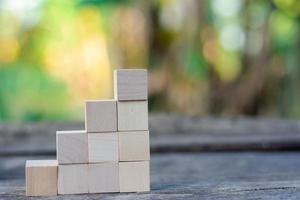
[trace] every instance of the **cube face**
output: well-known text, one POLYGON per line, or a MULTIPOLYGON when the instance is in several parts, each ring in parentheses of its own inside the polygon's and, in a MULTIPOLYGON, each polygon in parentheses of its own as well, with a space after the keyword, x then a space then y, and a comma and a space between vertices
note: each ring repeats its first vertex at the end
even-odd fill
POLYGON ((122 161, 146 161, 150 160, 150 156, 149 135, 149 131, 130 131, 128 132, 119 132, 119 160, 122 161))
POLYGON ((145 192, 150 190, 150 178, 149 165, 149 161, 144 161, 142 162, 120 162, 119 165, 119 174, 120 188, 120 192, 145 192))
POLYGON ((105 162, 118 162, 119 158, 118 151, 119 153, 118 144, 118 133, 116 132, 113 132, 109 133, 92 133, 88 134, 88 143, 89 161, 90 163, 105 162))
POLYGON ((107 163, 106 163, 89 164, 89 193, 104 193, 119 192, 119 169, 118 162, 109 162, 107 163))
POLYGON ((88 193, 88 164, 76 164, 74 165, 59 165, 58 170, 58 194, 81 194, 88 193))
POLYGON ((56 160, 42 160, 40 161, 27 161, 26 164, 26 196, 53 196, 57 195, 57 171, 58 165, 56 160))
POLYGON ((118 102, 118 130, 121 131, 142 130, 148 130, 148 101, 125 101, 123 102, 118 102))
POLYGON ((84 131, 57 131, 56 139, 57 151, 57 159, 59 164, 72 164, 87 163, 88 161, 88 144, 87 133, 84 131))
POLYGON ((89 132, 109 132, 116 131, 117 129, 117 108, 116 101, 114 100, 97 100, 93 101, 86 101, 85 118, 85 127, 88 133, 89 132))
POLYGON ((147 83, 148 82, 147 77, 147 70, 139 69, 132 69, 128 70, 124 69, 119 69, 121 70, 115 70, 114 73, 114 89, 115 99, 122 101, 141 100, 145 100, 148 98, 147 83))

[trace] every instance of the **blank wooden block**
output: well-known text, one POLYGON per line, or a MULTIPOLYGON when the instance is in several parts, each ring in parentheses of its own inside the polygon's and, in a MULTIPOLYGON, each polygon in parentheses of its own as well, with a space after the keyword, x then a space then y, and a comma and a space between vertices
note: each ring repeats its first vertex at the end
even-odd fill
POLYGON ((146 161, 150 160, 150 156, 149 137, 149 131, 130 131, 128 132, 119 132, 119 160, 122 161, 146 161))
POLYGON ((86 131, 57 131, 56 135, 57 155, 57 159, 59 164, 70 164, 83 163, 87 163, 88 161, 88 146, 87 135, 86 131))
POLYGON ((114 73, 114 91, 115 99, 116 99, 120 101, 143 100, 147 100, 148 97, 147 92, 147 70, 141 69, 121 69, 119 70, 115 70, 114 73))
POLYGON ((26 196, 53 196, 57 195, 57 167, 58 165, 56 160, 30 160, 26 161, 26 196))
POLYGON ((109 133, 89 133, 88 136, 88 141, 89 161, 90 163, 105 162, 118 162, 119 158, 118 153, 118 133, 116 132, 113 132, 109 133))
POLYGON ((149 165, 149 161, 144 161, 142 162, 120 162, 119 165, 119 174, 120 188, 120 192, 143 192, 150 191, 150 176, 149 165))
POLYGON ((88 193, 88 164, 75 164, 73 165, 59 165, 58 170, 58 194, 79 194, 88 193))
POLYGON ((148 101, 123 101, 117 103, 118 107, 118 130, 120 131, 141 130, 148 130, 148 101))
POLYGON ((89 164, 89 193, 104 193, 119 192, 119 169, 118 162, 108 162, 106 163, 89 164))
POLYGON ((86 101, 85 118, 85 127, 88 133, 89 132, 112 132, 117 130, 117 108, 116 101, 114 100, 89 100, 91 101, 86 101))

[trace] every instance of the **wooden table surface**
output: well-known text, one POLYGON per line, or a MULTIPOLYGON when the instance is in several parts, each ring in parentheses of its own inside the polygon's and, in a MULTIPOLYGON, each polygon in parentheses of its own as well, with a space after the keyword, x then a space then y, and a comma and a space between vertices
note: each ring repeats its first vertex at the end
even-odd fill
MULTIPOLYGON (((263 119, 227 119, 193 118, 165 115, 150 115, 151 147, 151 192, 147 193, 70 195, 60 196, 40 199, 231 199, 300 199, 300 124, 296 121, 269 120, 263 119)), ((38 123, 36 124, 0 124, 0 199, 29 199, 24 194, 24 165, 26 159, 46 159, 55 157, 55 129, 79 129, 83 127, 83 123, 38 123)))

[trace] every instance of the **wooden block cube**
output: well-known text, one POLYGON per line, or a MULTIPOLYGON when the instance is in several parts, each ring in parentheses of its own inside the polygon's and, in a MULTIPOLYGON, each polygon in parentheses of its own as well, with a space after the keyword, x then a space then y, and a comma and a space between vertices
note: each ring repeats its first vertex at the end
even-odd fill
POLYGON ((150 176, 149 165, 149 161, 144 161, 142 162, 120 162, 119 165, 119 174, 120 188, 120 192, 143 192, 150 191, 150 176))
POLYGON ((89 100, 91 101, 86 101, 85 118, 85 127, 88 133, 89 132, 112 132, 117 130, 117 108, 116 101, 114 100, 89 100))
POLYGON ((81 194, 88 193, 88 164, 78 164, 70 165, 72 164, 68 165, 59 165, 58 170, 58 194, 81 194))
POLYGON ((89 133, 88 136, 88 143, 89 161, 90 163, 105 162, 118 162, 119 158, 118 151, 118 133, 116 132, 113 132, 109 133, 89 133))
POLYGON ((128 132, 119 132, 119 160, 122 161, 146 161, 150 160, 150 156, 149 135, 149 131, 130 131, 128 132))
POLYGON ((115 99, 116 99, 120 101, 143 100, 147 100, 148 97, 147 92, 148 92, 147 87, 147 70, 141 69, 121 69, 119 70, 115 70, 114 73, 114 91, 115 99))
POLYGON ((30 160, 26 161, 26 196, 53 196, 57 195, 57 169, 58 165, 56 160, 30 160))
POLYGON ((59 164, 70 164, 83 163, 87 163, 88 161, 88 144, 87 135, 86 131, 57 131, 56 135, 57 155, 57 159, 59 164))
POLYGON ((118 162, 107 162, 103 163, 89 164, 89 193, 104 193, 119 192, 119 166, 118 162))
POLYGON ((148 101, 123 101, 117 103, 118 107, 118 130, 121 131, 142 130, 148 130, 148 101))

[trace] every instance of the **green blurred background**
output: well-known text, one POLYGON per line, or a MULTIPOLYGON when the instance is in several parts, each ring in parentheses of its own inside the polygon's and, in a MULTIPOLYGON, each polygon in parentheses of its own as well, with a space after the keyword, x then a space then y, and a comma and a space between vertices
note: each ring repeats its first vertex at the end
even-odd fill
POLYGON ((163 112, 205 116, 254 116, 296 118, 300 118, 300 34, 299 30, 300 0, 294 0, 126 0, 65 0, 0 0, 0 121, 79 120, 83 120, 84 99, 112 98, 112 70, 119 68, 147 68, 149 72, 149 107, 151 112, 163 112))

